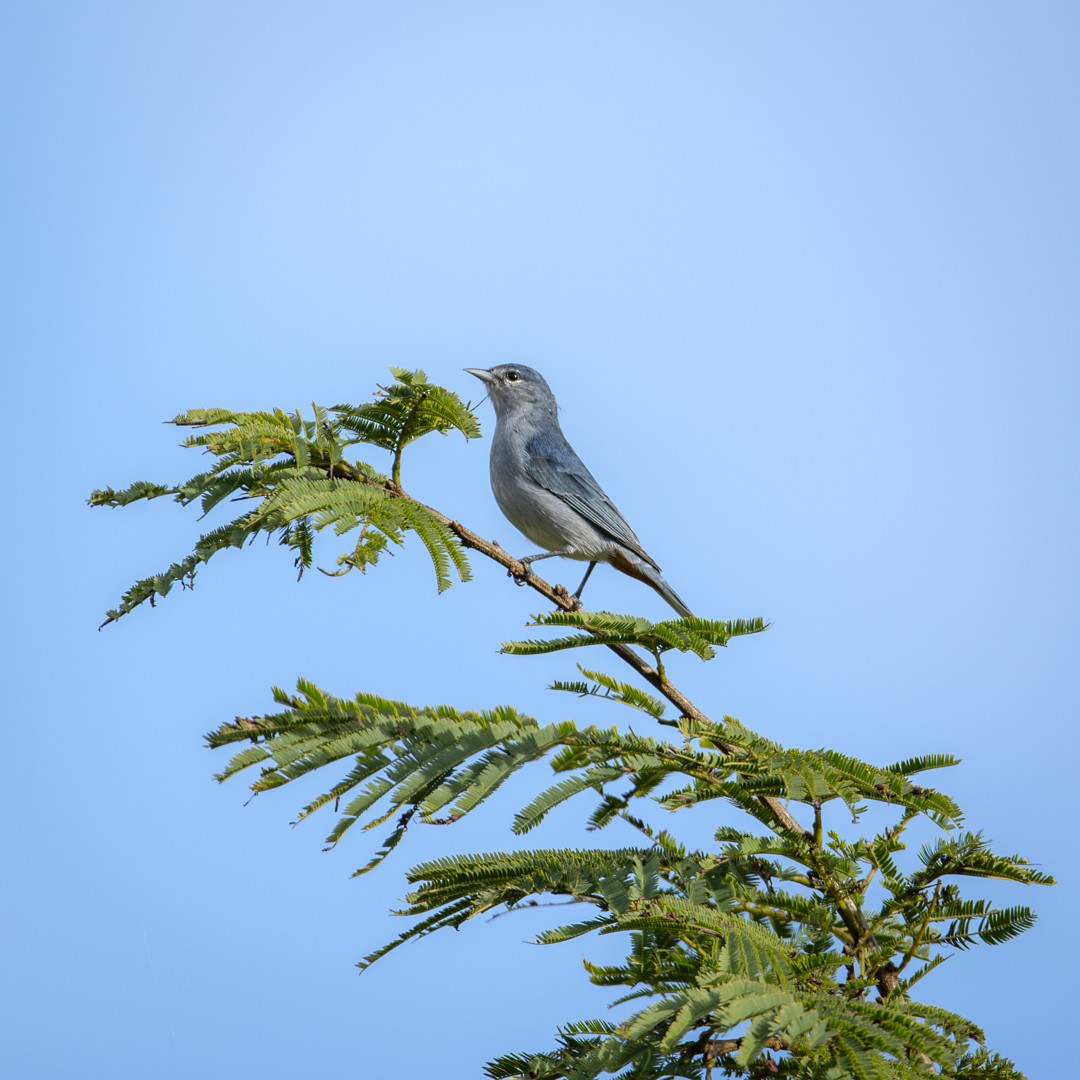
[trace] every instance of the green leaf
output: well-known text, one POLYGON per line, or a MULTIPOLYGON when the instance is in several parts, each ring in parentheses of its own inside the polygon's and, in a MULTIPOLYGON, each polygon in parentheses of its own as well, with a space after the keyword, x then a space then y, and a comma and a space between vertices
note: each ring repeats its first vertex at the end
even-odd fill
POLYGON ((603 612, 567 611, 557 610, 534 616, 528 625, 540 627, 579 627, 584 633, 558 638, 505 642, 501 648, 504 653, 515 655, 535 655, 588 645, 638 645, 656 656, 672 649, 682 652, 693 652, 705 661, 715 656, 714 645, 724 646, 734 637, 760 632, 768 628, 763 619, 720 621, 689 618, 654 623, 640 617, 603 612))

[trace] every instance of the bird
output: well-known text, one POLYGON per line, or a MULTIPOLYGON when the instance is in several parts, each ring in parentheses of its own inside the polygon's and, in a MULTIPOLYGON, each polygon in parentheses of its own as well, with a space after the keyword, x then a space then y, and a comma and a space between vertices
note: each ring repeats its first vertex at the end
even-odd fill
POLYGON ((559 556, 589 562, 583 580, 571 598, 579 600, 596 563, 603 562, 653 588, 681 617, 692 617, 692 612, 661 575, 660 567, 645 551, 633 530, 567 441, 559 423, 557 402, 544 377, 530 366, 500 363, 492 368, 464 368, 484 384, 497 416, 490 456, 490 482, 497 504, 510 523, 545 551, 519 560, 527 569, 538 560, 559 556))

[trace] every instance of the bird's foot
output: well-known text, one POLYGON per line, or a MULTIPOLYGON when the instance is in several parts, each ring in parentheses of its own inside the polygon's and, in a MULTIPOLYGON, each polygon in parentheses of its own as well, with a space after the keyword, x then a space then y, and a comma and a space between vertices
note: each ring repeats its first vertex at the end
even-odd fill
POLYGON ((566 586, 561 584, 556 584, 553 588, 554 593, 559 597, 564 598, 570 602, 570 607, 566 610, 575 611, 581 609, 581 604, 580 597, 576 594, 571 594, 566 586))
POLYGON ((512 569, 507 570, 507 575, 513 578, 515 584, 520 587, 525 585, 531 575, 530 565, 532 560, 527 558, 519 561, 519 565, 523 568, 523 572, 519 573, 512 569))

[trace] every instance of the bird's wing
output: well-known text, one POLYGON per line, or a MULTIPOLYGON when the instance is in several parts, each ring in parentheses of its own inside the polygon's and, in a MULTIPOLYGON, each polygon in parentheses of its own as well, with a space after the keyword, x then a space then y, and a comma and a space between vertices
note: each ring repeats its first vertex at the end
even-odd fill
POLYGON ((659 567, 643 549, 632 529, 561 434, 535 435, 526 445, 527 461, 526 470, 532 480, 564 501, 590 524, 636 554, 659 571, 659 567))

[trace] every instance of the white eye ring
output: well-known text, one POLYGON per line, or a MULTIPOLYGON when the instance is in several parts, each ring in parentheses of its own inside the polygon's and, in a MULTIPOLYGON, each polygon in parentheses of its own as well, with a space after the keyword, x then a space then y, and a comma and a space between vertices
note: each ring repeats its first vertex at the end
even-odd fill
POLYGON ((506 373, 506 377, 508 381, 514 382, 519 381, 521 377, 519 372, 513 370, 506 373))

